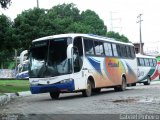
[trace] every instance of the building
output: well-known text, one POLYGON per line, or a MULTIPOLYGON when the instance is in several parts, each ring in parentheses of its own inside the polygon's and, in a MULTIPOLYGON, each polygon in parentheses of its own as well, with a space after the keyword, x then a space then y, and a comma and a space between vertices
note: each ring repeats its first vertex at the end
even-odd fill
MULTIPOLYGON (((140 53, 140 43, 133 43, 135 47, 136 54, 139 53, 140 53)), ((143 48, 144 44, 143 42, 142 44, 142 53, 144 54, 143 48)))

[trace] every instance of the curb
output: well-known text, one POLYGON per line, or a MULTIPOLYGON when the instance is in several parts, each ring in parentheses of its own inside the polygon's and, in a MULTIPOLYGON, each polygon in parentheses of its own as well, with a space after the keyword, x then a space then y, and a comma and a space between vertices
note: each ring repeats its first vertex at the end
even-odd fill
POLYGON ((10 100, 11 102, 11 99, 18 97, 22 97, 31 95, 31 92, 29 91, 24 91, 24 92, 10 93, 5 93, 4 95, 0 96, 0 106, 7 104, 10 100))

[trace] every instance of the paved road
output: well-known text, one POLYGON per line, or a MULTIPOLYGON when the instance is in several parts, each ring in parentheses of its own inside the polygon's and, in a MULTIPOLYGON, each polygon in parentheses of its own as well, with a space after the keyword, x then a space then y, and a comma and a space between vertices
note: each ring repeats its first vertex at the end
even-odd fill
POLYGON ((3 114, 20 114, 24 115, 31 114, 29 115, 42 114, 134 114, 132 113, 139 114, 160 114, 160 84, 153 84, 149 86, 140 85, 133 87, 128 87, 126 91, 122 92, 116 92, 115 93, 113 89, 105 89, 99 94, 94 95, 90 97, 82 97, 81 93, 73 93, 61 94, 59 100, 51 100, 49 94, 45 93, 46 94, 41 94, 33 95, 25 97, 20 97, 15 99, 11 101, 8 105, 0 107, 0 113, 3 114))

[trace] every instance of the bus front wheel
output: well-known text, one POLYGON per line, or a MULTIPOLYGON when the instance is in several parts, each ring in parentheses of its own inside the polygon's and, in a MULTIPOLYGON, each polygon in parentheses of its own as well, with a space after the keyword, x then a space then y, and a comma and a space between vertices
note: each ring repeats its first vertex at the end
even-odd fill
POLYGON ((82 91, 82 95, 85 97, 88 97, 92 95, 92 85, 90 81, 88 79, 87 84, 87 89, 86 89, 82 91))
POLYGON ((58 99, 60 94, 59 92, 50 92, 50 97, 53 99, 58 99))

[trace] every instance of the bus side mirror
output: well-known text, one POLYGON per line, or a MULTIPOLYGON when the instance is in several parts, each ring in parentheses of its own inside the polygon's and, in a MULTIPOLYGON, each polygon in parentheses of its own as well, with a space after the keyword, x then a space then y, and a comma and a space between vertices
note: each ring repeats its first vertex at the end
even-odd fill
POLYGON ((68 45, 67 50, 67 58, 70 59, 72 58, 72 54, 73 50, 72 47, 73 49, 73 44, 69 44, 71 45, 68 45))

